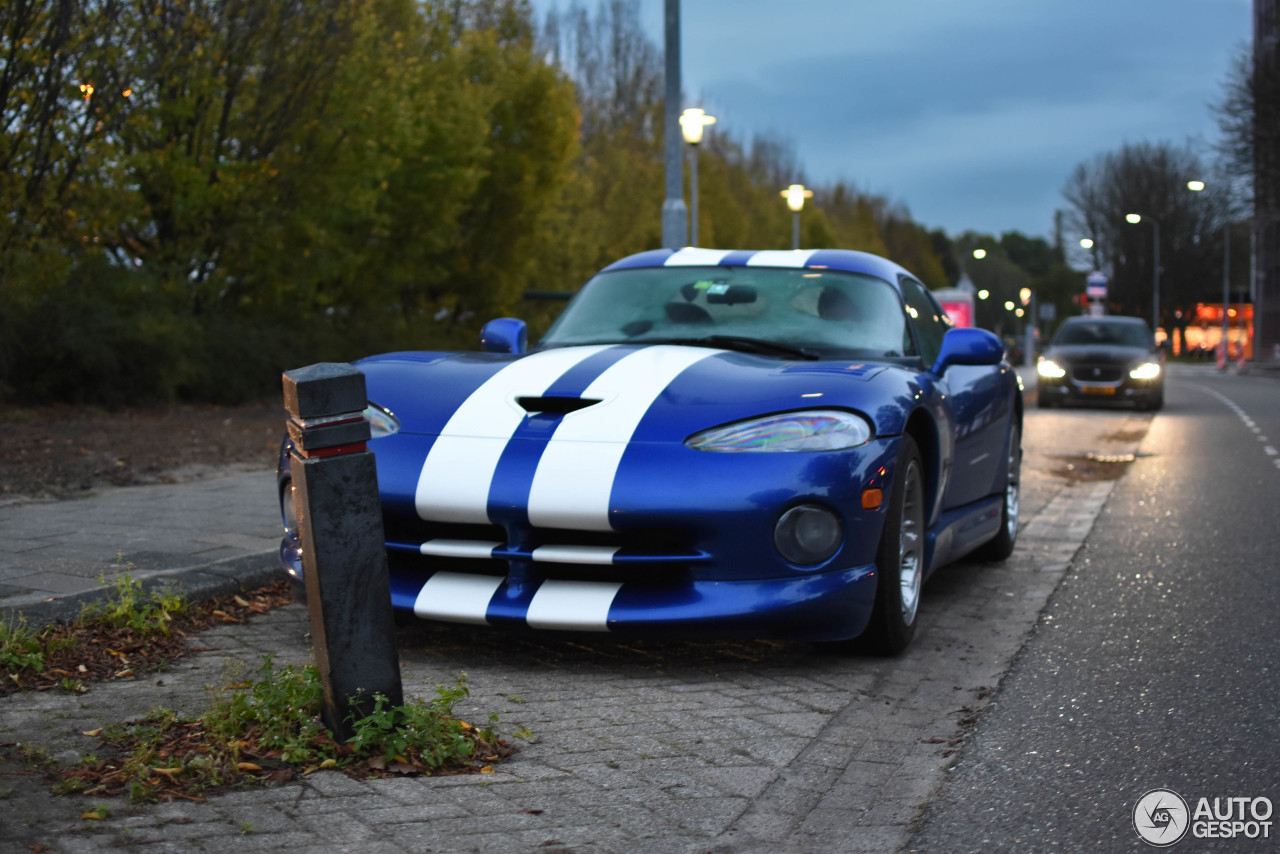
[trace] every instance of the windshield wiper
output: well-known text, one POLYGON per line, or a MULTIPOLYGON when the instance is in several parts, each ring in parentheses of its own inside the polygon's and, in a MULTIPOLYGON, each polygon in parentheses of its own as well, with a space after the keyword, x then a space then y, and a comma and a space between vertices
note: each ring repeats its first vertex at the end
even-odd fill
POLYGON ((666 344, 679 344, 714 347, 748 353, 767 355, 779 355, 808 360, 819 360, 820 354, 812 350, 805 348, 774 341, 744 336, 724 335, 709 335, 701 337, 649 339, 637 342, 647 344, 659 343, 666 344))

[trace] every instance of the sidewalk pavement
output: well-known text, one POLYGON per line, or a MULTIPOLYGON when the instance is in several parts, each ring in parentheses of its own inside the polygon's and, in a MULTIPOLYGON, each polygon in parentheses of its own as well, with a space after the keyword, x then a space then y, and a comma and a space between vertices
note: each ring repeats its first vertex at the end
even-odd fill
POLYGON ((282 579, 276 560, 281 529, 273 470, 239 470, 224 471, 192 482, 101 489, 82 499, 23 503, 11 500, 0 507, 0 620, 20 611, 31 625, 76 618, 83 604, 103 598, 119 575, 126 573, 147 587, 175 582, 193 601, 239 591, 282 579))

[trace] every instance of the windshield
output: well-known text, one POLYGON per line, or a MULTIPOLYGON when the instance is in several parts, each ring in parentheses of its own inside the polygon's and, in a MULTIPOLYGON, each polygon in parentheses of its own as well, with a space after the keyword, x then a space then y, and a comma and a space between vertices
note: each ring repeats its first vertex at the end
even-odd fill
POLYGON ((731 339, 746 339, 819 352, 860 357, 895 357, 914 354, 899 295, 887 282, 867 275, 808 268, 674 267, 626 269, 602 273, 589 280, 540 342, 549 347, 584 344, 701 341, 717 346, 731 339))
POLYGON ((1100 320, 1065 324, 1059 331, 1053 342, 1056 345, 1100 345, 1121 346, 1148 349, 1154 348, 1154 339, 1144 323, 1136 322, 1111 322, 1100 320))

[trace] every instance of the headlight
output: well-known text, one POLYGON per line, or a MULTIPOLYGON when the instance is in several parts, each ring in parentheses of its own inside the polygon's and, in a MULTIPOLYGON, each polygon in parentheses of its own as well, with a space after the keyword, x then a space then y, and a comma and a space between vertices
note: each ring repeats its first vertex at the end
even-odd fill
POLYGON ((1131 370, 1129 374, 1130 378, 1137 380, 1148 380, 1158 378, 1161 372, 1161 366, 1155 362, 1145 362, 1131 370))
POLYGON ((781 516, 775 526, 774 543, 780 554, 789 562, 800 565, 814 565, 822 562, 834 555, 841 543, 843 535, 841 522, 835 513, 824 507, 816 505, 799 505, 788 510, 781 516))
POLYGON ((837 410, 814 410, 768 416, 735 423, 699 432, 684 441, 687 446, 697 450, 721 452, 804 452, 841 450, 856 447, 869 441, 873 434, 870 424, 861 416, 837 410))
POLYGON ((397 433, 401 427, 398 420, 389 410, 370 402, 363 412, 364 418, 368 421, 370 426, 371 438, 376 438, 397 433))
POLYGON ((1037 366, 1037 371, 1039 375, 1047 378, 1063 378, 1066 374, 1066 370, 1053 361, 1048 359, 1042 359, 1037 366))

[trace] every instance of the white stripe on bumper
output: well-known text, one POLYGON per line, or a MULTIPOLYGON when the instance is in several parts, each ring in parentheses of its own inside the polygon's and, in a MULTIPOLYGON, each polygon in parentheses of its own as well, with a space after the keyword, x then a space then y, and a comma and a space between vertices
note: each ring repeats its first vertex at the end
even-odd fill
POLYGON ((622 583, 608 583, 560 580, 546 580, 534 595, 527 614, 527 623, 532 628, 606 632, 608 613, 613 601, 621 587, 622 583))
POLYGON ((475 541, 443 539, 434 539, 423 542, 419 548, 421 555, 428 556, 454 558, 475 558, 486 559, 491 557, 493 549, 503 545, 499 542, 475 541))
POLYGON ((496 577, 447 572, 437 572, 425 583, 419 592, 414 605, 414 614, 420 618, 481 625, 486 625, 488 604, 504 579, 496 577))
POLYGON ((612 565, 614 556, 619 551, 616 547, 575 545, 554 545, 536 547, 532 552, 532 558, 534 562, 586 565, 612 565))

